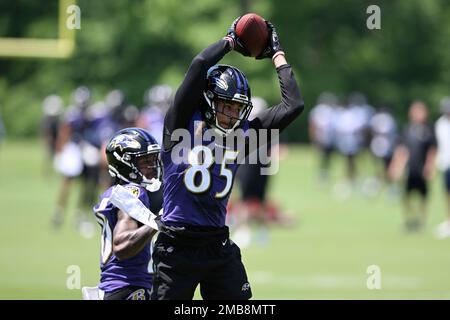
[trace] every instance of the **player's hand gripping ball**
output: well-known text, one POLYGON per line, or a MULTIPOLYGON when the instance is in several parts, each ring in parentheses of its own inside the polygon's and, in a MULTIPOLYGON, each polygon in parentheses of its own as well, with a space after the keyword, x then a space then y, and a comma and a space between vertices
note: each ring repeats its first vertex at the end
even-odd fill
POLYGON ((284 52, 282 47, 281 46, 277 32, 275 28, 271 22, 267 21, 265 21, 266 24, 269 32, 269 36, 268 43, 265 49, 257 56, 256 55, 256 59, 260 59, 269 58, 273 60, 277 55, 284 55, 284 52))
POLYGON ((265 20, 261 17, 253 13, 249 13, 234 20, 229 29, 226 37, 228 40, 232 40, 232 46, 234 50, 241 53, 242 55, 256 57, 260 56, 269 44, 269 30, 265 20))
POLYGON ((267 26, 266 22, 263 18, 258 15, 253 13, 250 13, 243 16, 237 21, 235 29, 237 36, 245 48, 250 54, 250 56, 255 57, 259 56, 268 45, 269 35, 269 30, 267 26))

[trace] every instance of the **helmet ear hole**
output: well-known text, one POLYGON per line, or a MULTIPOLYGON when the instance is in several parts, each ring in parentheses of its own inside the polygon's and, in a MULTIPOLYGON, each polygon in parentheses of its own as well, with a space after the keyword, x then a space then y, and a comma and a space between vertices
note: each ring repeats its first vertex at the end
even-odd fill
POLYGON ((207 98, 208 98, 212 100, 214 97, 214 93, 209 90, 208 90, 206 94, 207 98))

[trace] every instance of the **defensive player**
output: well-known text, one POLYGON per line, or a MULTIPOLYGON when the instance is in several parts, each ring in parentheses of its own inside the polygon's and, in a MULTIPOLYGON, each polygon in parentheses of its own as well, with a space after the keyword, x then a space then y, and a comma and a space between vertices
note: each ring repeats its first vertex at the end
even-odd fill
POLYGON ((152 280, 151 251, 151 239, 156 232, 155 228, 143 224, 130 217, 128 212, 124 212, 112 198, 116 185, 121 185, 137 198, 146 208, 150 207, 147 191, 153 192, 158 190, 161 184, 162 170, 160 159, 160 147, 155 140, 146 130, 138 128, 126 128, 115 134, 108 144, 106 151, 110 174, 116 179, 115 184, 102 195, 99 202, 94 208, 96 218, 102 228, 101 269, 101 278, 98 288, 104 293, 104 300, 149 300, 152 280))

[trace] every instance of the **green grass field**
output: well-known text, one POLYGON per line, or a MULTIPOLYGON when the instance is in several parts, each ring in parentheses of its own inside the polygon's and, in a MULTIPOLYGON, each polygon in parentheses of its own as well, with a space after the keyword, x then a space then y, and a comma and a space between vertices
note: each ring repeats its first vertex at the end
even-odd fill
MULTIPOLYGON (((436 176, 433 181, 427 228, 421 234, 407 234, 403 231, 400 201, 394 202, 382 194, 375 198, 367 198, 358 193, 345 200, 336 199, 331 189, 320 189, 315 179, 317 159, 312 149, 306 146, 292 148, 286 160, 282 161, 278 175, 273 178, 270 187, 270 197, 278 200, 286 210, 295 211, 298 223, 290 228, 272 228, 269 243, 265 246, 253 245, 241 251, 247 269, 255 299, 450 299, 450 241, 436 240, 433 236, 433 228, 444 219, 444 204, 440 176, 436 176), (381 270, 381 290, 369 290, 366 285, 369 265, 378 265, 381 270)), ((0 299, 81 299, 81 290, 67 288, 67 268, 72 265, 80 266, 81 273, 81 286, 96 286, 99 274, 99 231, 95 239, 88 240, 81 237, 74 229, 73 211, 69 212, 69 217, 61 230, 56 232, 51 229, 49 223, 60 181, 59 177, 50 171, 45 174, 43 150, 38 141, 24 142, 6 142, 0 146, 0 199, 1 203, 0 244, 0 299)), ((361 175, 368 176, 373 170, 370 158, 366 156, 359 160, 361 175)), ((333 163, 333 181, 338 181, 342 170, 341 159, 333 163)), ((72 203, 76 201, 76 195, 72 195, 72 203)))

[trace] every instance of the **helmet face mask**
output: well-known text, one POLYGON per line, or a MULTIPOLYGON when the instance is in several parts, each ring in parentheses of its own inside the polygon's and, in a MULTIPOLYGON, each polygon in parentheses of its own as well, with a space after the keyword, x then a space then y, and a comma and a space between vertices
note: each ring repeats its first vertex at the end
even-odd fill
POLYGON ((160 158, 160 154, 161 148, 153 137, 146 131, 140 128, 126 128, 116 133, 110 141, 106 149, 109 172, 111 176, 128 183, 132 182, 139 184, 152 193, 160 189, 162 177, 162 166, 160 158))
POLYGON ((208 71, 206 89, 204 92, 204 96, 206 103, 206 108, 204 115, 206 122, 212 127, 216 129, 216 132, 222 135, 226 135, 230 133, 241 125, 243 121, 247 120, 252 108, 250 87, 244 74, 237 69, 227 65, 218 65, 213 67, 208 71), (237 104, 241 104, 240 108, 237 104), (237 108, 239 111, 235 112, 237 108))
POLYGON ((247 118, 245 114, 248 109, 244 103, 238 102, 231 100, 223 100, 219 98, 213 101, 213 107, 215 111, 216 118, 216 122, 215 126, 225 131, 228 130, 233 130, 240 125, 241 121, 245 118, 247 118))
POLYGON ((141 180, 140 184, 144 186, 148 190, 152 192, 159 190, 162 173, 162 166, 160 158, 160 152, 151 151, 145 154, 134 157, 134 161, 132 163, 137 173, 141 180))

